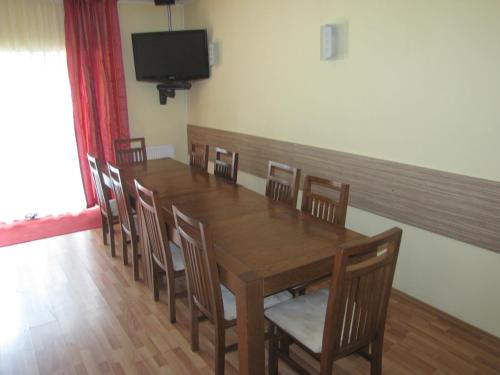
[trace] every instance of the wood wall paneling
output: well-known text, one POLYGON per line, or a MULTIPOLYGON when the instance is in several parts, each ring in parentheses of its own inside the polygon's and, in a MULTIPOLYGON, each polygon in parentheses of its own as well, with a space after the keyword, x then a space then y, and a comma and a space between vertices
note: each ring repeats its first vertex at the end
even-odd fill
POLYGON ((350 184, 350 205, 366 211, 490 250, 500 252, 500 182, 487 180, 358 155, 320 148, 193 125, 188 125, 188 142, 210 143, 210 159, 214 154, 214 147, 219 146, 240 153, 239 170, 264 178, 266 177, 268 160, 274 160, 301 168, 303 173, 337 179, 350 184))

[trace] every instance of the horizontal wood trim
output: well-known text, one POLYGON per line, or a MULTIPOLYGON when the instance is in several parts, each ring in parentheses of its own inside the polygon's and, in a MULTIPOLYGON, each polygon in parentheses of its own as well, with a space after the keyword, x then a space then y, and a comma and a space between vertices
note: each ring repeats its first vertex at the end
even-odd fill
POLYGON ((266 178, 268 160, 273 160, 291 165, 302 169, 302 175, 309 174, 338 180, 350 184, 350 198, 348 205, 483 248, 500 252, 500 182, 493 181, 451 173, 326 149, 193 125, 188 125, 188 142, 210 143, 211 160, 214 146, 219 146, 239 153, 239 170, 261 177, 266 178))

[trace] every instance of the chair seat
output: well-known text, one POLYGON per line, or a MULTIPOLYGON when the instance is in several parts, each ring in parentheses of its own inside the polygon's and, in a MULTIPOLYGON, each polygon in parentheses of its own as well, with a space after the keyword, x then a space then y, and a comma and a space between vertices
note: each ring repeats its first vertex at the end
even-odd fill
POLYGON ((118 214, 118 209, 116 199, 110 199, 109 202, 112 216, 114 217, 118 217, 119 213, 118 214))
POLYGON ((181 249, 175 244, 173 242, 169 241, 169 245, 172 257, 174 271, 181 271, 185 269, 185 265, 184 260, 181 249))
MULTIPOLYGON (((234 294, 228 289, 221 284, 221 292, 223 301, 224 311, 224 316, 225 320, 229 321, 233 320, 237 318, 236 307, 236 299, 234 294)), ((264 309, 267 309, 284 302, 289 300, 293 298, 293 296, 289 291, 284 291, 264 298, 264 309)))
POLYGON ((328 300, 329 294, 329 290, 325 288, 313 293, 304 295, 279 304, 265 311, 265 316, 283 330, 302 344, 315 353, 320 353, 322 348, 323 333, 328 300))

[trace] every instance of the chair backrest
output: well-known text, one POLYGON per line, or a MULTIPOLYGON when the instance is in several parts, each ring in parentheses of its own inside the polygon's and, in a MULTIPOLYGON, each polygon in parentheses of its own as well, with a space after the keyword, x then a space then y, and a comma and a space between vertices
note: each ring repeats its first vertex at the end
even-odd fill
POLYGON ((318 177, 306 175, 304 179, 304 183, 301 209, 312 216, 328 222, 344 226, 346 217, 349 192, 349 185, 318 177))
POLYGON ((117 165, 137 163, 141 163, 147 161, 146 149, 145 142, 145 138, 141 137, 142 138, 117 139, 114 141, 115 161, 117 165))
POLYGON ((105 184, 102 172, 102 167, 100 161, 95 157, 87 153, 87 157, 89 164, 89 166, 92 176, 99 206, 102 213, 106 215, 106 216, 111 215, 110 198, 110 192, 105 184))
POLYGON ((177 207, 173 206, 173 213, 177 230, 181 240, 181 247, 185 262, 185 267, 188 292, 190 299, 203 314, 214 323, 220 323, 223 319, 224 315, 224 311, 219 281, 218 270, 210 234, 203 223, 195 219, 189 217, 178 210, 177 207))
POLYGON ((189 157, 189 165, 200 169, 206 172, 208 168, 209 144, 200 144, 192 143, 190 152, 189 157))
POLYGON ((266 188, 266 196, 275 201, 284 202, 296 208, 297 200, 300 178, 300 169, 291 167, 290 166, 272 161, 269 161, 266 188))
POLYGON ((147 237, 146 241, 152 258, 163 270, 173 276, 173 262, 168 243, 165 220, 161 208, 158 192, 150 189, 141 184, 138 180, 134 181, 136 192, 137 206, 140 212, 141 224, 143 229, 142 231, 147 237))
POLYGON ((238 160, 239 156, 238 153, 226 150, 226 149, 215 147, 214 175, 219 176, 227 180, 232 183, 236 184, 237 180, 238 166, 238 160))
POLYGON ((108 163, 109 176, 114 193, 117 204, 118 211, 120 223, 123 229, 128 233, 135 238, 135 228, 130 200, 130 195, 129 195, 127 187, 123 182, 122 172, 120 168, 114 166, 108 163))
POLYGON ((402 232, 401 228, 395 228, 370 238, 355 241, 342 245, 335 257, 324 329, 321 358, 321 364, 322 368, 335 359, 348 355, 368 345, 380 334, 383 339, 387 309, 401 240, 402 232))

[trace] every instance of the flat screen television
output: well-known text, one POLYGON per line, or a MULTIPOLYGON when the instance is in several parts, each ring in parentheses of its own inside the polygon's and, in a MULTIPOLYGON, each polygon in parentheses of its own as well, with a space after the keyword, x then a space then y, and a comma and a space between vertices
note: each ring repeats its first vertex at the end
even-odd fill
POLYGON ((209 77, 209 68, 207 34, 206 30, 186 30, 180 31, 137 33, 132 34, 132 39, 136 79, 139 81, 162 82, 179 81, 186 81, 207 78, 209 77))

